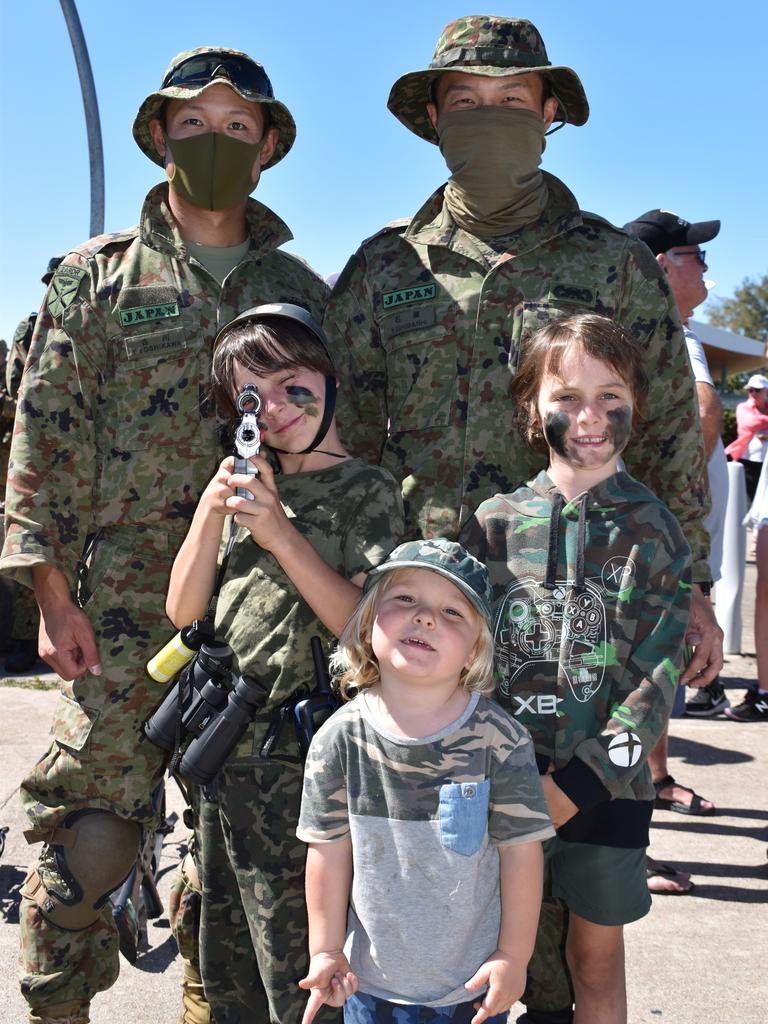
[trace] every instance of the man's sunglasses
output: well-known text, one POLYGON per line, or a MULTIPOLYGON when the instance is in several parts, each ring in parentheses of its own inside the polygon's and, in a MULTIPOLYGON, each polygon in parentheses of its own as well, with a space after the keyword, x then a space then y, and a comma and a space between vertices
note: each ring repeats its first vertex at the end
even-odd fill
POLYGON ((706 251, 700 249, 695 251, 675 251, 672 255, 676 257, 695 257, 702 266, 706 265, 706 251))
POLYGON ((163 79, 161 89, 171 86, 190 88, 204 86, 216 79, 223 78, 229 81, 238 90, 255 94, 268 98, 274 97, 270 80, 261 66, 247 59, 220 52, 210 52, 205 54, 192 56, 173 68, 163 79))

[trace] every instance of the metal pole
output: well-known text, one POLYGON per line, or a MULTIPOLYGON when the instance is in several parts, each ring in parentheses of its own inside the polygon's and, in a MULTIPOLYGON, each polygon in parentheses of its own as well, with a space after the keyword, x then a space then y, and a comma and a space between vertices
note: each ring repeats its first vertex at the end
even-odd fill
POLYGON ((103 153, 98 106, 90 60, 81 24, 74 0, 59 0, 67 26, 78 71, 82 95, 87 133, 89 152, 91 195, 90 212, 90 237, 102 234, 104 230, 104 214, 105 198, 103 153))

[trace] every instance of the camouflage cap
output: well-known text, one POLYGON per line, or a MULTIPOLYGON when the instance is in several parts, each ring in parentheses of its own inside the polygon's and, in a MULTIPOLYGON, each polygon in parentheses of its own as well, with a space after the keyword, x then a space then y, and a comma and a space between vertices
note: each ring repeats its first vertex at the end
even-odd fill
POLYGON ((449 23, 443 31, 428 69, 403 75, 392 87, 387 104, 390 111, 408 128, 423 139, 438 144, 438 136, 429 119, 425 105, 433 100, 432 85, 446 71, 478 75, 501 76, 537 72, 547 77, 558 104, 556 119, 579 126, 588 121, 589 107, 580 78, 571 68, 550 65, 542 37, 534 25, 526 20, 474 14, 449 23))
POLYGON ((387 571, 409 568, 425 568, 444 576, 458 587, 489 624, 491 619, 491 587, 485 566, 465 550, 459 543, 442 538, 435 538, 430 540, 416 540, 403 543, 393 550, 387 559, 369 572, 364 589, 368 590, 376 578, 387 571))
POLYGON ((246 101, 257 102, 269 108, 269 126, 279 129, 279 138, 273 155, 265 169, 274 165, 286 155, 295 141, 296 126, 293 118, 287 107, 274 98, 270 81, 263 67, 243 52, 227 48, 206 46, 180 53, 170 63, 162 79, 163 83, 184 64, 197 56, 207 54, 222 55, 222 66, 213 71, 212 77, 203 84, 169 84, 150 94, 141 105, 133 123, 133 136, 140 149, 155 163, 162 166, 163 161, 156 149, 149 128, 150 122, 161 115, 164 104, 170 99, 189 100, 199 95, 213 84, 227 84, 246 101), (250 65, 260 74, 263 84, 260 88, 251 88, 236 84, 232 75, 226 68, 227 57, 238 58, 250 65))

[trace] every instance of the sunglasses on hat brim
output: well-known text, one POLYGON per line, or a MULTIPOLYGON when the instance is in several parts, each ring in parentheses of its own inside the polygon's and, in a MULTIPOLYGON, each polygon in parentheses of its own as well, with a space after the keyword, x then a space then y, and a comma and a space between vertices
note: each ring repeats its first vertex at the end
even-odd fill
POLYGON ((222 53, 212 52, 190 57, 173 68, 163 79, 161 90, 171 86, 186 88, 198 88, 206 85, 219 78, 227 79, 238 91, 256 94, 268 98, 273 98, 273 92, 270 80, 261 66, 245 58, 222 53))

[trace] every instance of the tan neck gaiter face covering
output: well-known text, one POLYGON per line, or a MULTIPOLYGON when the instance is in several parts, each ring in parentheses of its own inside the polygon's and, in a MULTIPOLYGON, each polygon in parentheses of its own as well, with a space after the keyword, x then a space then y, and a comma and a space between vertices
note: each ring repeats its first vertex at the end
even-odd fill
POLYGON ((444 113, 438 120, 439 147, 452 174, 443 195, 446 204, 457 225, 479 238, 491 238, 509 234, 538 219, 546 204, 549 192, 539 166, 544 146, 544 123, 541 115, 533 111, 486 105, 475 110, 444 113))

